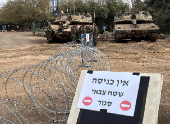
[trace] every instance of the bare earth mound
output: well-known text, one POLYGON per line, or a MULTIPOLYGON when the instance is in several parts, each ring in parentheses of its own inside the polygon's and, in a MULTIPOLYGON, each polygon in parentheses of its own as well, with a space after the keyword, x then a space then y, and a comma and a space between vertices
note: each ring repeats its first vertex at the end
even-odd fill
MULTIPOLYGON (((96 47, 95 48, 103 52, 108 59, 111 67, 111 71, 126 72, 130 72, 153 73, 162 73, 164 77, 164 83, 163 85, 161 101, 159 113, 159 124, 168 124, 170 121, 170 103, 169 105, 170 99, 170 60, 170 42, 168 39, 162 40, 158 40, 155 42, 144 41, 140 42, 118 43, 113 42, 115 41, 103 41, 99 39, 96 47)), ((45 38, 34 37, 30 32, 23 32, 19 33, 15 32, 7 32, 5 33, 0 33, 0 72, 17 69, 28 65, 36 64, 54 55, 55 51, 58 47, 63 44, 48 44, 45 38)), ((3 97, 3 94, 0 94, 0 97, 3 97)))

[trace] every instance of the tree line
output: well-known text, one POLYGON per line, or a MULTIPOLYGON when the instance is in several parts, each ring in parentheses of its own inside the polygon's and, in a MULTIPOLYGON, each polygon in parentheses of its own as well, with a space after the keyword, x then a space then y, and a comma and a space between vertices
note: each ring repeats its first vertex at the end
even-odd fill
MULTIPOLYGON (((169 11, 170 7, 170 0, 144 0, 143 2, 140 0, 131 0, 132 2, 132 7, 131 9, 128 3, 124 3, 123 0, 59 0, 58 7, 58 13, 59 15, 60 11, 68 12, 73 14, 75 9, 75 12, 85 13, 89 12, 92 15, 93 19, 98 26, 101 31, 103 26, 107 26, 107 30, 112 31, 113 23, 115 14, 119 12, 126 11, 136 12, 141 11, 149 11, 153 17, 154 22, 160 27, 161 32, 169 32, 170 30, 170 15, 169 11)), ((10 24, 27 25, 31 26, 31 25, 33 21, 37 22, 46 20, 50 20, 52 21, 54 20, 56 16, 53 16, 52 4, 52 0, 15 0, 11 1, 8 1, 0 10, 0 16, 3 20, 5 23, 10 24)))
POLYGON ((5 23, 10 24, 25 25, 29 25, 31 27, 33 21, 37 21, 36 22, 49 19, 52 18, 52 13, 50 9, 49 2, 51 0, 15 0, 11 1, 11 0, 7 2, 5 6, 4 5, 0 11, 0 16, 5 23))
MULTIPOLYGON (((8 24, 28 25, 31 27, 32 22, 34 21, 39 22, 37 21, 51 20, 51 21, 55 19, 55 16, 52 15, 52 0, 15 0, 11 1, 8 1, 4 7, 0 10, 0 16, 3 20, 5 22, 8 24)), ((121 0, 97 0, 99 1, 93 0, 59 0, 58 7, 58 14, 60 14, 60 11, 68 12, 73 14, 74 12, 74 4, 75 6, 75 12, 85 13, 89 12, 92 16, 94 20, 94 15, 95 17, 95 21, 96 23, 99 27, 99 29, 101 29, 103 25, 107 26, 110 31, 112 30, 112 26, 114 18, 114 15, 118 12, 122 12, 120 11, 125 10, 129 11, 129 5, 121 0), (94 13, 94 11, 95 12, 95 16, 94 13)))
MULTIPOLYGON (((115 13, 122 12, 124 10, 129 11, 129 4, 125 3, 121 0, 87 0, 76 0, 75 3, 75 12, 85 13, 89 12, 95 22, 99 28, 100 32, 102 30, 103 26, 106 26, 107 28, 107 30, 112 31, 113 26, 114 16, 117 14, 115 13)), ((70 13, 74 13, 74 1, 70 0, 66 2, 64 1, 66 0, 60 0, 59 5, 59 11, 64 11, 68 10, 70 13)))
POLYGON ((160 32, 165 33, 166 33, 170 34, 170 0, 144 0, 143 2, 139 0, 133 0, 132 3, 132 11, 136 12, 139 11, 143 10, 146 11, 150 12, 150 13, 153 17, 154 23, 158 25, 160 29, 160 32))

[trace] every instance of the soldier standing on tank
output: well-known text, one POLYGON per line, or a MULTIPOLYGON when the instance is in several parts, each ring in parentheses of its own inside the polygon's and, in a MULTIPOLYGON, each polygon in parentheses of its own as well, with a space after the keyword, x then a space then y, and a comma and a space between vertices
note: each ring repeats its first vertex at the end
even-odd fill
POLYGON ((94 22, 93 27, 93 34, 94 42, 94 46, 98 45, 97 44, 97 38, 98 32, 98 28, 94 22))
POLYGON ((77 36, 76 36, 78 31, 77 28, 76 24, 74 24, 71 28, 72 40, 72 41, 74 44, 77 40, 77 36))
POLYGON ((133 24, 134 26, 135 24, 135 29, 137 27, 137 23, 136 16, 135 14, 132 14, 131 20, 133 24))

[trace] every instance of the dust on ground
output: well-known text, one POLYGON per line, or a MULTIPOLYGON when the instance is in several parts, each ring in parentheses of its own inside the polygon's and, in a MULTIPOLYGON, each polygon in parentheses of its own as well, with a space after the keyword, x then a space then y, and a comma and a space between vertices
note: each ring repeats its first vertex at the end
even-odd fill
MULTIPOLYGON (((164 78, 161 101, 159 111, 159 124, 168 124, 170 121, 170 77, 170 40, 168 39, 162 40, 158 40, 155 42, 146 41, 136 42, 120 43, 116 43, 112 40, 104 41, 98 38, 98 43, 95 48, 99 50, 106 55, 110 63, 111 71, 124 72, 130 72, 153 73, 159 73, 163 74, 164 78)), ((17 69, 24 66, 36 64, 54 55, 56 49, 62 45, 61 43, 48 44, 45 38, 33 36, 30 32, 7 32, 3 33, 0 33, 0 72, 17 69)))

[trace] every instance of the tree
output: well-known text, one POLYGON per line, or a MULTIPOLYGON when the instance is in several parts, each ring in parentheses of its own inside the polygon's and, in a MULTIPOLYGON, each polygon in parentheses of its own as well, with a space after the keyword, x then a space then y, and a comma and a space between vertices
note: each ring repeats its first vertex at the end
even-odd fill
POLYGON ((144 11, 145 9, 145 3, 140 0, 131 0, 132 2, 132 7, 131 11, 134 13, 141 11, 144 11))
MULTIPOLYGON (((127 11, 129 10, 129 5, 125 3, 121 0, 72 0, 59 0, 58 12, 62 11, 67 12, 67 11, 72 14, 74 13, 74 4, 76 12, 82 13, 86 13, 88 12, 92 15, 93 19, 100 29, 101 30, 104 25, 107 26, 110 31, 112 31, 112 26, 114 19, 115 14, 124 10, 127 11), (95 18, 94 15, 94 11, 95 13, 95 18)), ((15 24, 29 24, 31 27, 32 22, 34 21, 51 20, 55 18, 52 14, 52 9, 49 5, 50 0, 14 0, 7 2, 7 3, 2 9, 1 15, 4 21, 8 23, 15 24)))
POLYGON ((161 0, 163 1, 157 0, 145 0, 144 2, 145 6, 145 10, 149 11, 153 17, 154 21, 160 28, 160 30, 161 32, 170 33, 170 12, 169 14, 170 8, 170 0, 161 0))
POLYGON ((46 20, 52 17, 50 15, 53 13, 48 10, 50 10, 49 5, 49 1, 51 0, 14 0, 12 1, 8 1, 6 5, 2 8, 1 16, 6 23, 15 24, 25 24, 27 23, 31 27, 32 22, 35 21, 39 21, 46 20))

